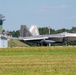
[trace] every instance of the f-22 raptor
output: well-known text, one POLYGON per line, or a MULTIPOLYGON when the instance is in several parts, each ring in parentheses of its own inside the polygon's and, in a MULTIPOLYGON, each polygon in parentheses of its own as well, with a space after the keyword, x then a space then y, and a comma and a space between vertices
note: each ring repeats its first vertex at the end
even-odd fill
POLYGON ((58 43, 66 43, 72 41, 76 41, 76 33, 69 33, 65 32, 56 34, 46 35, 39 35, 39 31, 37 27, 38 26, 32 26, 29 30, 28 27, 25 25, 21 25, 20 31, 20 35, 19 40, 26 42, 32 42, 38 44, 45 44, 58 43))

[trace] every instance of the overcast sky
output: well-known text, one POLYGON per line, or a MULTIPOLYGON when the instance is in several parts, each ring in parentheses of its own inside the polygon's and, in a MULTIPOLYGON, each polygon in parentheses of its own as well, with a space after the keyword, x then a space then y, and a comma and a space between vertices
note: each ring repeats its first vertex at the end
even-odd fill
POLYGON ((28 25, 26 26, 31 27, 31 25, 37 25, 39 27, 47 27, 49 26, 54 29, 66 28, 69 29, 76 26, 76 0, 0 0, 0 14, 3 14, 5 17, 6 21, 4 21, 3 28, 3 29, 8 30, 19 30, 22 23, 22 25, 28 25))

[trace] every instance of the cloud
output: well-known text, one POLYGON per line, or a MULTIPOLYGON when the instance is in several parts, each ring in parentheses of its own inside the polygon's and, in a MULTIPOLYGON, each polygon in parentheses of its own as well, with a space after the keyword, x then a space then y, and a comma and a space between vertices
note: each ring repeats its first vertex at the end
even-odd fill
POLYGON ((58 6, 43 6, 42 9, 52 9, 50 8, 57 9, 63 9, 68 7, 65 5, 60 5, 58 6))
POLYGON ((47 5, 42 7, 37 11, 39 12, 43 12, 41 13, 46 12, 53 12, 51 13, 58 12, 64 12, 64 8, 65 9, 68 7, 66 5, 62 5, 54 6, 49 6, 47 5))
POLYGON ((71 20, 76 19, 76 15, 72 16, 66 17, 63 19, 71 20))

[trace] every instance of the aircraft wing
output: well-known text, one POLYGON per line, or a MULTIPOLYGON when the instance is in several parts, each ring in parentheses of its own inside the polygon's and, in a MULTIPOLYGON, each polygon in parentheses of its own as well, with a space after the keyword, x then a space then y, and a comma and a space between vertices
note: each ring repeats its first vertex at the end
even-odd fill
POLYGON ((21 37, 18 39, 26 41, 35 40, 39 40, 48 39, 48 37, 47 36, 43 37, 39 36, 33 36, 29 37, 21 37))

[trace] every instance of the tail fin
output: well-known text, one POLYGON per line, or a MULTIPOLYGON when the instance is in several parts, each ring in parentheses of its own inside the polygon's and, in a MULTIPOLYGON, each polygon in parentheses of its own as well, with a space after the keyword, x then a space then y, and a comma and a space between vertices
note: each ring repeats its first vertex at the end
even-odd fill
POLYGON ((33 25, 32 25, 30 29, 30 33, 31 32, 33 36, 35 36, 39 35, 39 31, 37 26, 33 25))
POLYGON ((20 32, 20 37, 25 37, 32 36, 31 32, 29 30, 26 25, 21 25, 20 32))

